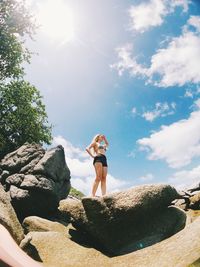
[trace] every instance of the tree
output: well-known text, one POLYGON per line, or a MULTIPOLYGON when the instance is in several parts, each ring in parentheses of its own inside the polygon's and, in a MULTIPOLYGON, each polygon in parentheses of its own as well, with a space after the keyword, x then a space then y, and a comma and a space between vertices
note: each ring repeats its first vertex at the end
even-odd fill
POLYGON ((37 89, 29 83, 23 80, 24 71, 22 65, 25 61, 29 62, 31 54, 24 44, 26 36, 32 37, 35 27, 31 16, 25 6, 25 0, 0 0, 0 159, 7 153, 17 148, 27 142, 45 143, 49 144, 52 138, 51 133, 51 126, 48 126, 47 116, 41 95, 37 89))
POLYGON ((33 86, 29 83, 22 80, 13 81, 8 84, 0 84, 0 147, 1 149, 0 154, 0 158, 10 151, 14 150, 26 142, 33 142, 40 143, 44 142, 50 144, 52 138, 51 135, 51 126, 48 125, 47 115, 45 111, 45 107, 42 103, 42 98, 38 90, 33 86))
POLYGON ((76 189, 73 187, 71 187, 69 194, 70 195, 76 198, 81 200, 85 195, 80 191, 76 189))
POLYGON ((24 73, 21 64, 25 61, 29 62, 30 57, 31 53, 29 51, 24 45, 24 38, 27 34, 30 38, 34 32, 35 28, 32 18, 25 6, 24 1, 14 0, 0 0, 0 81, 1 81, 7 78, 15 78, 23 75, 24 73))

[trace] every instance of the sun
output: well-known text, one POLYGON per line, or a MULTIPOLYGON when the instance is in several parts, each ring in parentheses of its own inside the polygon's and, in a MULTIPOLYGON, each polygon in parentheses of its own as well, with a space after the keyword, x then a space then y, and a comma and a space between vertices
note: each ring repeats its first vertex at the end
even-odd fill
POLYGON ((73 12, 66 4, 64 0, 45 0, 47 1, 42 1, 42 3, 38 5, 38 8, 37 19, 40 25, 42 31, 51 38, 66 43, 71 41, 74 40, 75 35, 74 28, 74 16, 73 12))

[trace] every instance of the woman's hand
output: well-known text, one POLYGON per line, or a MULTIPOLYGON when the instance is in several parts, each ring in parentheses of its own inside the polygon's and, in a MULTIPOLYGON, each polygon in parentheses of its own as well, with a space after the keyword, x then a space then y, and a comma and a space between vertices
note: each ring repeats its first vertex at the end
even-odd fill
POLYGON ((106 135, 102 135, 102 137, 106 145, 108 146, 108 142, 105 136, 106 135))
POLYGON ((93 152, 92 154, 90 150, 93 146, 94 148, 94 143, 92 143, 87 147, 85 148, 87 149, 85 149, 89 155, 93 158, 94 158, 93 152))

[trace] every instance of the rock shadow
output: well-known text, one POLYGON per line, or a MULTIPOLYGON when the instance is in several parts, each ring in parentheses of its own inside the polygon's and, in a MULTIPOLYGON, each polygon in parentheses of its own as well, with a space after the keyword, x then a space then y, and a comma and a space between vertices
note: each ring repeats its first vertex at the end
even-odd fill
POLYGON ((72 227, 69 231, 70 239, 78 244, 87 248, 93 248, 99 251, 105 255, 105 256, 110 257, 117 256, 110 253, 100 244, 96 242, 96 240, 90 236, 89 236, 87 232, 78 230, 76 229, 72 229, 72 227))

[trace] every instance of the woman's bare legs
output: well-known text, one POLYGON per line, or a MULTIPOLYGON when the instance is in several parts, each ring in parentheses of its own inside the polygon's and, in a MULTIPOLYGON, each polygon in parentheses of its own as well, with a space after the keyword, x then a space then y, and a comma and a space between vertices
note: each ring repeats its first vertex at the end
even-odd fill
POLYGON ((108 168, 104 166, 103 169, 102 177, 101 182, 101 186, 102 196, 106 194, 106 182, 107 170, 108 168))
POLYGON ((96 193, 99 183, 102 179, 103 169, 102 163, 101 162, 97 162, 94 164, 96 175, 96 176, 95 180, 93 184, 92 191, 92 196, 94 197, 96 193))

